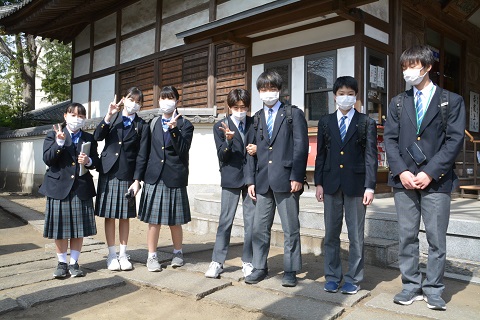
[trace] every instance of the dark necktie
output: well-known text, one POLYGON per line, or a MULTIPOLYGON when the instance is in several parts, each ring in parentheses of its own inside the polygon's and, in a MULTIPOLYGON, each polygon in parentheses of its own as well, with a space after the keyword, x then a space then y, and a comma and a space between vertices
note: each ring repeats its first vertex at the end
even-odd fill
POLYGON ((123 120, 123 122, 124 128, 128 128, 132 125, 132 121, 129 117, 125 116, 122 116, 123 120))
POLYGON ((271 108, 268 109, 267 127, 268 134, 270 139, 272 138, 273 128, 273 109, 271 108))
POLYGON ((345 121, 347 117, 348 116, 342 116, 340 120, 340 128, 339 126, 341 138, 342 142, 343 142, 346 135, 346 126, 345 121))
POLYGON ((71 137, 72 141, 74 144, 78 144, 78 141, 81 134, 81 133, 80 129, 79 131, 75 133, 71 133, 71 137))
POLYGON ((422 97, 422 93, 419 89, 416 93, 416 97, 417 99, 415 107, 416 107, 417 119, 417 128, 419 129, 421 125, 424 115, 424 110, 421 95, 422 97))
POLYGON ((243 121, 240 121, 239 124, 238 128, 240 132, 240 133, 244 134, 244 128, 243 121))

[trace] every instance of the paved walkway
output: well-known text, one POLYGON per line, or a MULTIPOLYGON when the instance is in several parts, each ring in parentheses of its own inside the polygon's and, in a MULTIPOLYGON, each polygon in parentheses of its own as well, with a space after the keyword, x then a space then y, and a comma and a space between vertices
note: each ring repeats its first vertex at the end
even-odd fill
MULTIPOLYGON (((123 286, 127 283, 145 286, 194 300, 207 301, 231 308, 238 308, 248 312, 261 313, 267 317, 287 319, 424 319, 476 319, 480 311, 480 286, 472 283, 447 279, 444 297, 447 302, 447 312, 430 311, 424 302, 417 302, 407 307, 395 305, 392 301, 393 295, 401 289, 398 270, 390 268, 384 269, 366 265, 365 272, 366 276, 360 292, 355 295, 330 294, 323 291, 324 278, 322 272, 323 258, 312 254, 304 254, 304 270, 299 276, 299 285, 294 288, 281 287, 282 259, 282 249, 272 247, 269 258, 270 276, 258 285, 247 285, 243 282, 238 253, 242 251, 239 240, 235 239, 231 251, 236 257, 227 261, 222 279, 206 279, 203 275, 210 261, 214 235, 202 236, 203 241, 199 241, 199 236, 185 231, 185 244, 186 266, 175 269, 169 267, 171 246, 159 247, 159 257, 165 269, 159 273, 148 273, 144 264, 147 254, 146 245, 128 247, 134 269, 129 272, 111 272, 105 269, 105 246, 100 237, 85 239, 80 265, 87 273, 86 277, 70 279, 66 282, 52 279, 52 266, 57 265, 53 242, 46 241, 45 252, 28 251, 26 243, 22 251, 0 255, 0 317, 7 319, 18 311, 85 293, 98 294, 100 302, 102 289, 123 286)), ((0 199, 0 207, 26 221, 39 232, 43 232, 43 220, 44 200, 40 199, 28 201, 3 195, 0 199)), ((377 205, 391 211, 391 200, 378 199, 377 205)))

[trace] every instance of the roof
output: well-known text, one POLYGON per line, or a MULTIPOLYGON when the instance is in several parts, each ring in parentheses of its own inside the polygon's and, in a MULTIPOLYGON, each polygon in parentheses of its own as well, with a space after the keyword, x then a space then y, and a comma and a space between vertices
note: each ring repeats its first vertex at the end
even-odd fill
POLYGON ((34 0, 25 0, 20 3, 11 5, 0 6, 0 19, 1 19, 10 15, 19 10, 27 4, 33 1, 34 0))
POLYGON ((68 105, 72 101, 68 100, 60 103, 39 109, 27 112, 26 117, 31 120, 38 124, 52 124, 62 122, 64 119, 64 113, 68 105))

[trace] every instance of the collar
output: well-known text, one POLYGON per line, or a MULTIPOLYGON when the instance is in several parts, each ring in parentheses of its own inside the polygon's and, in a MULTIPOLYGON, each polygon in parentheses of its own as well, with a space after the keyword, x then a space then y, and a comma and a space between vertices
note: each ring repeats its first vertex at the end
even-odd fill
POLYGON ((134 118, 135 120, 136 114, 128 115, 126 116, 122 114, 122 120, 123 118, 124 117, 128 117, 133 123, 134 118))
MULTIPOLYGON (((348 112, 346 115, 348 120, 351 120, 353 117, 355 112, 355 108, 353 106, 348 112)), ((342 114, 340 110, 337 110, 337 121, 338 123, 343 116, 344 116, 343 113, 342 114)))
MULTIPOLYGON (((282 104, 280 100, 278 100, 271 108, 273 111, 273 113, 277 113, 281 105, 282 104)), ((265 105, 264 104, 263 108, 266 113, 268 113, 268 111, 270 108, 265 105)))
MULTIPOLYGON (((423 96, 424 96, 428 93, 429 95, 431 91, 432 92, 434 85, 433 81, 430 80, 430 83, 421 90, 423 96)), ((414 97, 415 97, 418 91, 419 91, 414 85, 413 87, 413 91, 414 97)))

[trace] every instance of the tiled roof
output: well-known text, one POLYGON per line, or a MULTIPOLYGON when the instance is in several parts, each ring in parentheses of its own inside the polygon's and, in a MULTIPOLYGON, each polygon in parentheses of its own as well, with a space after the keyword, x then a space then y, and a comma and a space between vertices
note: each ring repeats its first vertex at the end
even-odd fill
POLYGON ((11 5, 1 6, 0 7, 0 19, 1 19, 8 16, 17 11, 29 3, 33 1, 34 0, 25 0, 20 3, 11 5))
POLYGON ((63 116, 66 108, 70 101, 69 100, 54 105, 35 110, 31 111, 26 114, 27 118, 37 123, 41 124, 49 124, 62 122, 64 118, 63 116))

